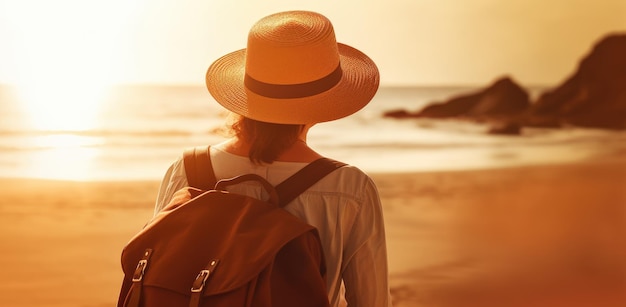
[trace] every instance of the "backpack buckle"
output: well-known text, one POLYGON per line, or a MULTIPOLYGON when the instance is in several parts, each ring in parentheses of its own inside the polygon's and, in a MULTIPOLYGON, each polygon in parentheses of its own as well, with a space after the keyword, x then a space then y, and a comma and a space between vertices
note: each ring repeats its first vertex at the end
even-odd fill
POLYGON ((144 275, 147 264, 147 260, 145 259, 143 259, 139 261, 137 266, 134 272, 132 280, 133 282, 137 282, 141 281, 144 275))
POLYGON ((191 292, 201 292, 205 285, 206 281, 210 275, 210 271, 205 269, 205 270, 200 271, 200 272, 197 276, 192 285, 191 292))
POLYGON ((218 259, 214 259, 209 262, 209 263, 197 276, 192 285, 191 290, 192 293, 198 293, 202 291, 210 274, 215 270, 215 268, 219 262, 219 260, 218 259))

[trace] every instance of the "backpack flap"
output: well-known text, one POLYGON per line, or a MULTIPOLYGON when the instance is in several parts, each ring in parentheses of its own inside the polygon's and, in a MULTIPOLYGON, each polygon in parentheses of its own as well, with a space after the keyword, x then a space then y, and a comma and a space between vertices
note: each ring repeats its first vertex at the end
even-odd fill
POLYGON ((317 233, 316 229, 276 206, 250 197, 221 191, 212 190, 204 193, 173 210, 159 213, 149 224, 128 243, 122 254, 122 266, 126 276, 132 276, 145 250, 149 248, 153 250, 151 258, 145 269, 142 285, 164 288, 187 296, 197 275, 213 260, 219 261, 209 277, 203 291, 205 295, 224 293, 240 287, 250 281, 272 262, 278 251, 290 241, 308 232, 317 233))

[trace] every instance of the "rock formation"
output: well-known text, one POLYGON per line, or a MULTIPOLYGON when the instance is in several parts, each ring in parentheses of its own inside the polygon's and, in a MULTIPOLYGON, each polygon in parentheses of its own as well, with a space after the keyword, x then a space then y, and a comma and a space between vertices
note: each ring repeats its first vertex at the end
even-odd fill
POLYGON ((389 111, 383 115, 387 117, 400 118, 414 117, 443 118, 456 117, 470 119, 485 120, 507 118, 518 115, 528 109, 530 103, 527 91, 514 82, 511 78, 503 77, 482 91, 465 95, 455 97, 445 102, 430 105, 418 112, 412 113, 402 110, 389 111))
POLYGON ((576 72, 562 84, 554 89, 543 93, 531 107, 524 122, 528 125, 540 125, 557 122, 579 126, 618 129, 626 129, 626 34, 616 35, 607 36, 596 44, 591 53, 582 60, 576 72))
POLYGON ((412 113, 405 110, 396 110, 383 113, 385 117, 398 118, 455 118, 494 122, 496 126, 491 128, 490 133, 518 134, 522 126, 545 127, 559 127, 565 124, 586 127, 617 129, 626 129, 626 34, 613 34, 604 38, 597 43, 589 54, 580 63, 575 73, 562 84, 551 90, 542 93, 536 102, 530 104, 528 92, 508 77, 501 78, 484 90, 451 98, 446 102, 432 104, 417 112, 412 113))

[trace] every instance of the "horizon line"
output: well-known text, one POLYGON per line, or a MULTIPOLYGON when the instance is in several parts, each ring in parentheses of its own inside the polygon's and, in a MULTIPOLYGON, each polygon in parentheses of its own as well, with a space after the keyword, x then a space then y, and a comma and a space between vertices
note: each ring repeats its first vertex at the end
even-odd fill
MULTIPOLYGON (((475 83, 385 83, 381 83, 379 88, 480 88, 489 86, 499 79, 494 79, 493 81, 481 84, 475 83)), ((118 87, 200 87, 204 88, 206 86, 202 83, 169 82, 123 82, 119 83, 112 83, 107 86, 113 88, 118 87)), ((523 87, 555 87, 560 85, 535 83, 535 84, 517 84, 523 87)), ((6 83, 0 82, 0 87, 18 87, 21 85, 17 83, 6 83)))

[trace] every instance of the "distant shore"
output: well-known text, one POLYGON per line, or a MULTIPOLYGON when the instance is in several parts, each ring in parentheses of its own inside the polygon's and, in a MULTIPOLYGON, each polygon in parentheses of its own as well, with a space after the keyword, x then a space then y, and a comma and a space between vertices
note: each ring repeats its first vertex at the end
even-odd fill
MULTIPOLYGON (((494 306, 571 306, 618 307, 626 300, 626 173, 626 159, 616 159, 568 164, 465 171, 371 174, 380 189, 386 221, 390 274, 394 306, 494 306)), ((0 267, 3 272, 0 282, 0 306, 113 306, 116 300, 122 275, 119 258, 122 248, 130 238, 151 217, 158 181, 77 182, 21 179, 0 179, 2 202, 0 216, 0 267)))

